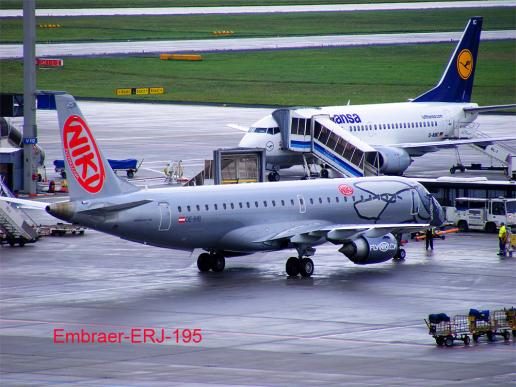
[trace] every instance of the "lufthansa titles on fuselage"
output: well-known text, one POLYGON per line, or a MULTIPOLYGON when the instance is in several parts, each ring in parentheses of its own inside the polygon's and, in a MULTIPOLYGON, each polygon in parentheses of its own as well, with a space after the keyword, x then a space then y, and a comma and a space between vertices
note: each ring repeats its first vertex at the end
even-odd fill
POLYGON ((343 114, 337 115, 337 114, 330 118, 337 124, 350 123, 350 124, 355 123, 361 123, 362 121, 359 115, 354 113, 350 113, 352 114, 343 114))

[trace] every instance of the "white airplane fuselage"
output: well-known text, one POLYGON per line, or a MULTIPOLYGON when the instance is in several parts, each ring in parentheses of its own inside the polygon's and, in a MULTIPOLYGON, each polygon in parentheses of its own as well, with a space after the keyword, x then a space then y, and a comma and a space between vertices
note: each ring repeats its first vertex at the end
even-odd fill
MULTIPOLYGON (((476 103, 418 102, 403 102, 397 103, 332 106, 308 109, 300 108, 299 113, 328 115, 330 119, 361 140, 375 147, 384 146, 395 148, 397 144, 433 142, 448 139, 455 136, 460 125, 466 125, 477 119, 478 113, 468 113, 464 112, 465 107, 478 107, 476 103)), ((266 130, 279 127, 271 114, 254 123, 239 143, 239 147, 261 147, 266 149, 267 161, 281 168, 288 168, 302 156, 298 153, 282 149, 281 136, 278 130, 266 130)), ((413 154, 408 150, 409 156, 413 154)))

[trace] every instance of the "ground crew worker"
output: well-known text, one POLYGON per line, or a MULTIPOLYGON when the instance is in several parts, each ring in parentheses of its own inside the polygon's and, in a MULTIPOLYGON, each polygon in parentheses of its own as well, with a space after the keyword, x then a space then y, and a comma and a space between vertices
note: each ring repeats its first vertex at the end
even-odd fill
POLYGON ((504 223, 502 221, 499 231, 499 251, 498 255, 503 256, 505 256, 506 250, 507 233, 506 228, 504 223))
POLYGON ((432 228, 428 228, 425 233, 425 237, 426 249, 427 251, 429 247, 433 250, 433 230, 432 228))

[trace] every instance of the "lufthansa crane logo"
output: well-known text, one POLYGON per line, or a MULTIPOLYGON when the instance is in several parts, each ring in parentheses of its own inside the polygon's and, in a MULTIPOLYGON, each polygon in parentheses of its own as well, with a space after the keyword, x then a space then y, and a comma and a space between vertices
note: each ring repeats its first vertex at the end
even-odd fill
POLYGON ((465 80, 469 78, 472 73, 473 67, 473 58, 471 53, 468 49, 464 49, 457 55, 457 70, 460 77, 465 80))

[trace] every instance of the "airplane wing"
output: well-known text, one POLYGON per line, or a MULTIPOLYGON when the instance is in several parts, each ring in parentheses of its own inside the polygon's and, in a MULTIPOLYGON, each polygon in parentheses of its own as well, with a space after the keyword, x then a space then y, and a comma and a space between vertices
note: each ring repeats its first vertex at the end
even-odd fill
POLYGON ((249 128, 249 127, 242 126, 237 124, 228 124, 225 126, 231 127, 231 128, 239 130, 243 132, 248 132, 249 128))
POLYGON ((514 108, 516 107, 516 104, 508 104, 504 105, 494 105, 488 106, 470 107, 466 107, 463 109, 465 112, 474 113, 491 111, 498 110, 502 110, 514 108))
POLYGON ((409 143, 404 143, 385 145, 388 146, 406 149, 410 155, 410 150, 417 150, 417 154, 437 151, 441 149, 454 148, 460 145, 469 145, 467 144, 482 146, 487 146, 499 142, 512 141, 516 140, 516 137, 489 137, 485 138, 454 139, 429 142, 409 143))
POLYGON ((290 227, 276 234, 262 237, 254 240, 255 243, 271 243, 278 240, 287 239, 294 243, 298 242, 300 243, 307 242, 311 239, 315 240, 324 237, 329 241, 333 243, 341 243, 352 240, 361 236, 372 237, 379 237, 391 233, 403 233, 420 231, 429 227, 429 224, 410 223, 390 224, 324 224, 320 222, 314 222, 309 224, 302 224, 290 227))

